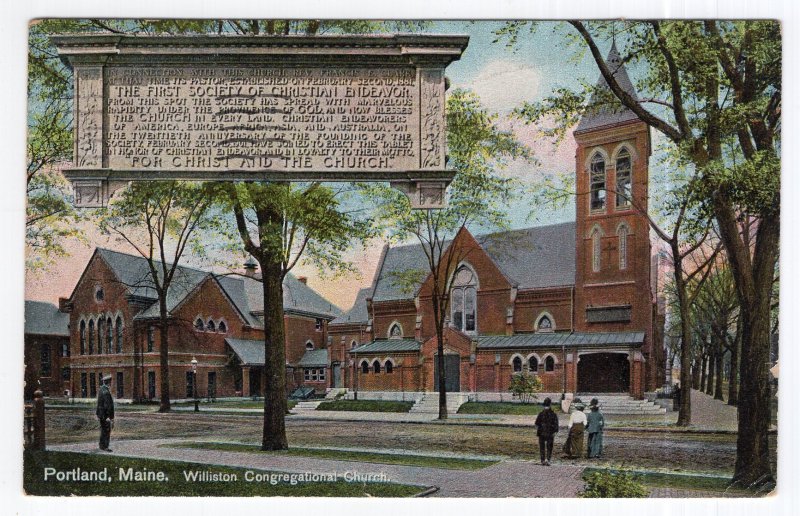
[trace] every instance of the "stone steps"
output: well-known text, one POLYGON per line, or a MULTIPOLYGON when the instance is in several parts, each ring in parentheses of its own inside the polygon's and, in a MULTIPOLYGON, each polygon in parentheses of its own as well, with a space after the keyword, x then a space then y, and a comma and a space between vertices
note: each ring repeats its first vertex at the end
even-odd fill
POLYGON ((593 398, 597 398, 599 403, 600 410, 603 414, 618 415, 657 415, 666 413, 666 408, 647 400, 637 400, 628 396, 593 394, 589 393, 576 396, 582 400, 587 406, 587 411, 589 401, 593 398))
MULTIPOLYGON (((409 413, 439 414, 439 400, 438 393, 426 393, 411 409, 409 413)), ((468 396, 457 393, 448 393, 447 400, 447 414, 456 414, 461 405, 468 401, 468 396)))
POLYGON ((307 412, 311 412, 315 411, 318 406, 323 402, 318 400, 316 401, 302 401, 298 402, 292 410, 292 412, 299 413, 307 412))

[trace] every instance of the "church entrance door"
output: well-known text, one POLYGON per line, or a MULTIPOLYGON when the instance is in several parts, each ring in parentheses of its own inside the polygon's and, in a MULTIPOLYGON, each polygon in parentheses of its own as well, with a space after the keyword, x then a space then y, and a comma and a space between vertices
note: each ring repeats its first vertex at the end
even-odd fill
MULTIPOLYGON (((447 354, 444 356, 445 368, 445 392, 460 392, 460 356, 455 354, 447 354)), ((437 365, 438 359, 438 355, 434 355, 434 360, 433 364, 434 372, 434 391, 438 393, 438 369, 437 365)))
POLYGON ((578 366, 578 391, 584 393, 615 393, 628 392, 630 387, 630 365, 627 353, 592 353, 580 355, 578 366))

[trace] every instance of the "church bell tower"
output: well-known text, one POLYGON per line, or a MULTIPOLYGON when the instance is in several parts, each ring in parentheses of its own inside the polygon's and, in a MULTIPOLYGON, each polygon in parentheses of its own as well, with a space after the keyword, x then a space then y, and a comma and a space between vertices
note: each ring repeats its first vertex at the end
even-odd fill
MULTIPOLYGON (((579 332, 645 332, 641 355, 631 354, 647 363, 653 355, 653 296, 650 285, 651 251, 647 218, 648 200, 648 162, 651 151, 649 127, 615 98, 602 75, 597 84, 598 88, 574 133, 577 145, 576 160, 576 241, 575 330, 579 332)), ((638 98, 614 43, 607 57, 607 64, 620 86, 634 98, 638 98)), ((647 382, 647 389, 653 388, 654 378, 647 382)))

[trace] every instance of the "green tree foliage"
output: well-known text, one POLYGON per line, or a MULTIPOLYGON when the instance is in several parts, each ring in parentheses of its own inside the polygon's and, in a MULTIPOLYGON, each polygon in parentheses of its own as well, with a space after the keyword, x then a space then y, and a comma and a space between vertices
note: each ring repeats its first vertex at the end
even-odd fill
MULTIPOLYGON (((780 23, 770 20, 736 21, 653 21, 569 22, 556 28, 582 52, 587 49, 610 88, 609 100, 628 108, 642 120, 665 136, 682 160, 697 172, 697 204, 713 216, 730 264, 742 317, 741 388, 735 481, 743 485, 773 483, 768 437, 771 397, 768 369, 769 365, 771 293, 778 253, 780 226, 780 141, 782 100, 780 23), (635 99, 619 85, 602 56, 597 42, 614 38, 623 44, 622 61, 641 73, 636 85, 641 98, 635 99), (755 219, 754 232, 742 231, 742 219, 755 219)), ((597 87, 585 85, 581 91, 558 91, 541 102, 520 107, 519 114, 533 123, 548 114, 562 121, 558 129, 565 133, 584 109, 594 109, 607 101, 599 95, 594 106, 584 103, 593 96, 597 87)), ((522 29, 535 29, 534 25, 508 24, 497 37, 512 45, 522 29)))
POLYGON ((468 246, 449 246, 450 242, 465 228, 474 230, 506 227, 507 223, 505 207, 513 196, 515 182, 496 173, 514 159, 532 159, 528 148, 519 142, 511 132, 500 128, 498 116, 483 109, 475 93, 463 90, 454 90, 447 98, 446 106, 447 136, 449 164, 457 173, 447 191, 447 207, 436 210, 413 210, 405 195, 387 186, 374 186, 366 189, 366 193, 378 201, 374 216, 385 225, 391 237, 399 240, 414 239, 420 243, 426 258, 425 270, 411 270, 395 276, 392 281, 409 292, 418 288, 423 279, 430 277, 432 289, 430 293, 438 346, 438 371, 440 404, 439 418, 447 418, 443 353, 444 325, 449 309, 449 296, 458 264, 465 259, 470 251, 468 246))

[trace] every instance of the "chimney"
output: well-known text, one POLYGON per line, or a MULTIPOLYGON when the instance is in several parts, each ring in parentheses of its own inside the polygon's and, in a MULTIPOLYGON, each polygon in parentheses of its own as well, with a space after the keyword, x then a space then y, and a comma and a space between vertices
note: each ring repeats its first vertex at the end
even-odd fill
POLYGON ((299 281, 304 284, 307 284, 307 279, 309 279, 305 276, 299 276, 297 277, 298 281, 299 281))
POLYGON ((245 276, 250 278, 254 277, 258 266, 257 263, 252 256, 249 256, 247 260, 245 261, 244 266, 245 272, 245 276))

